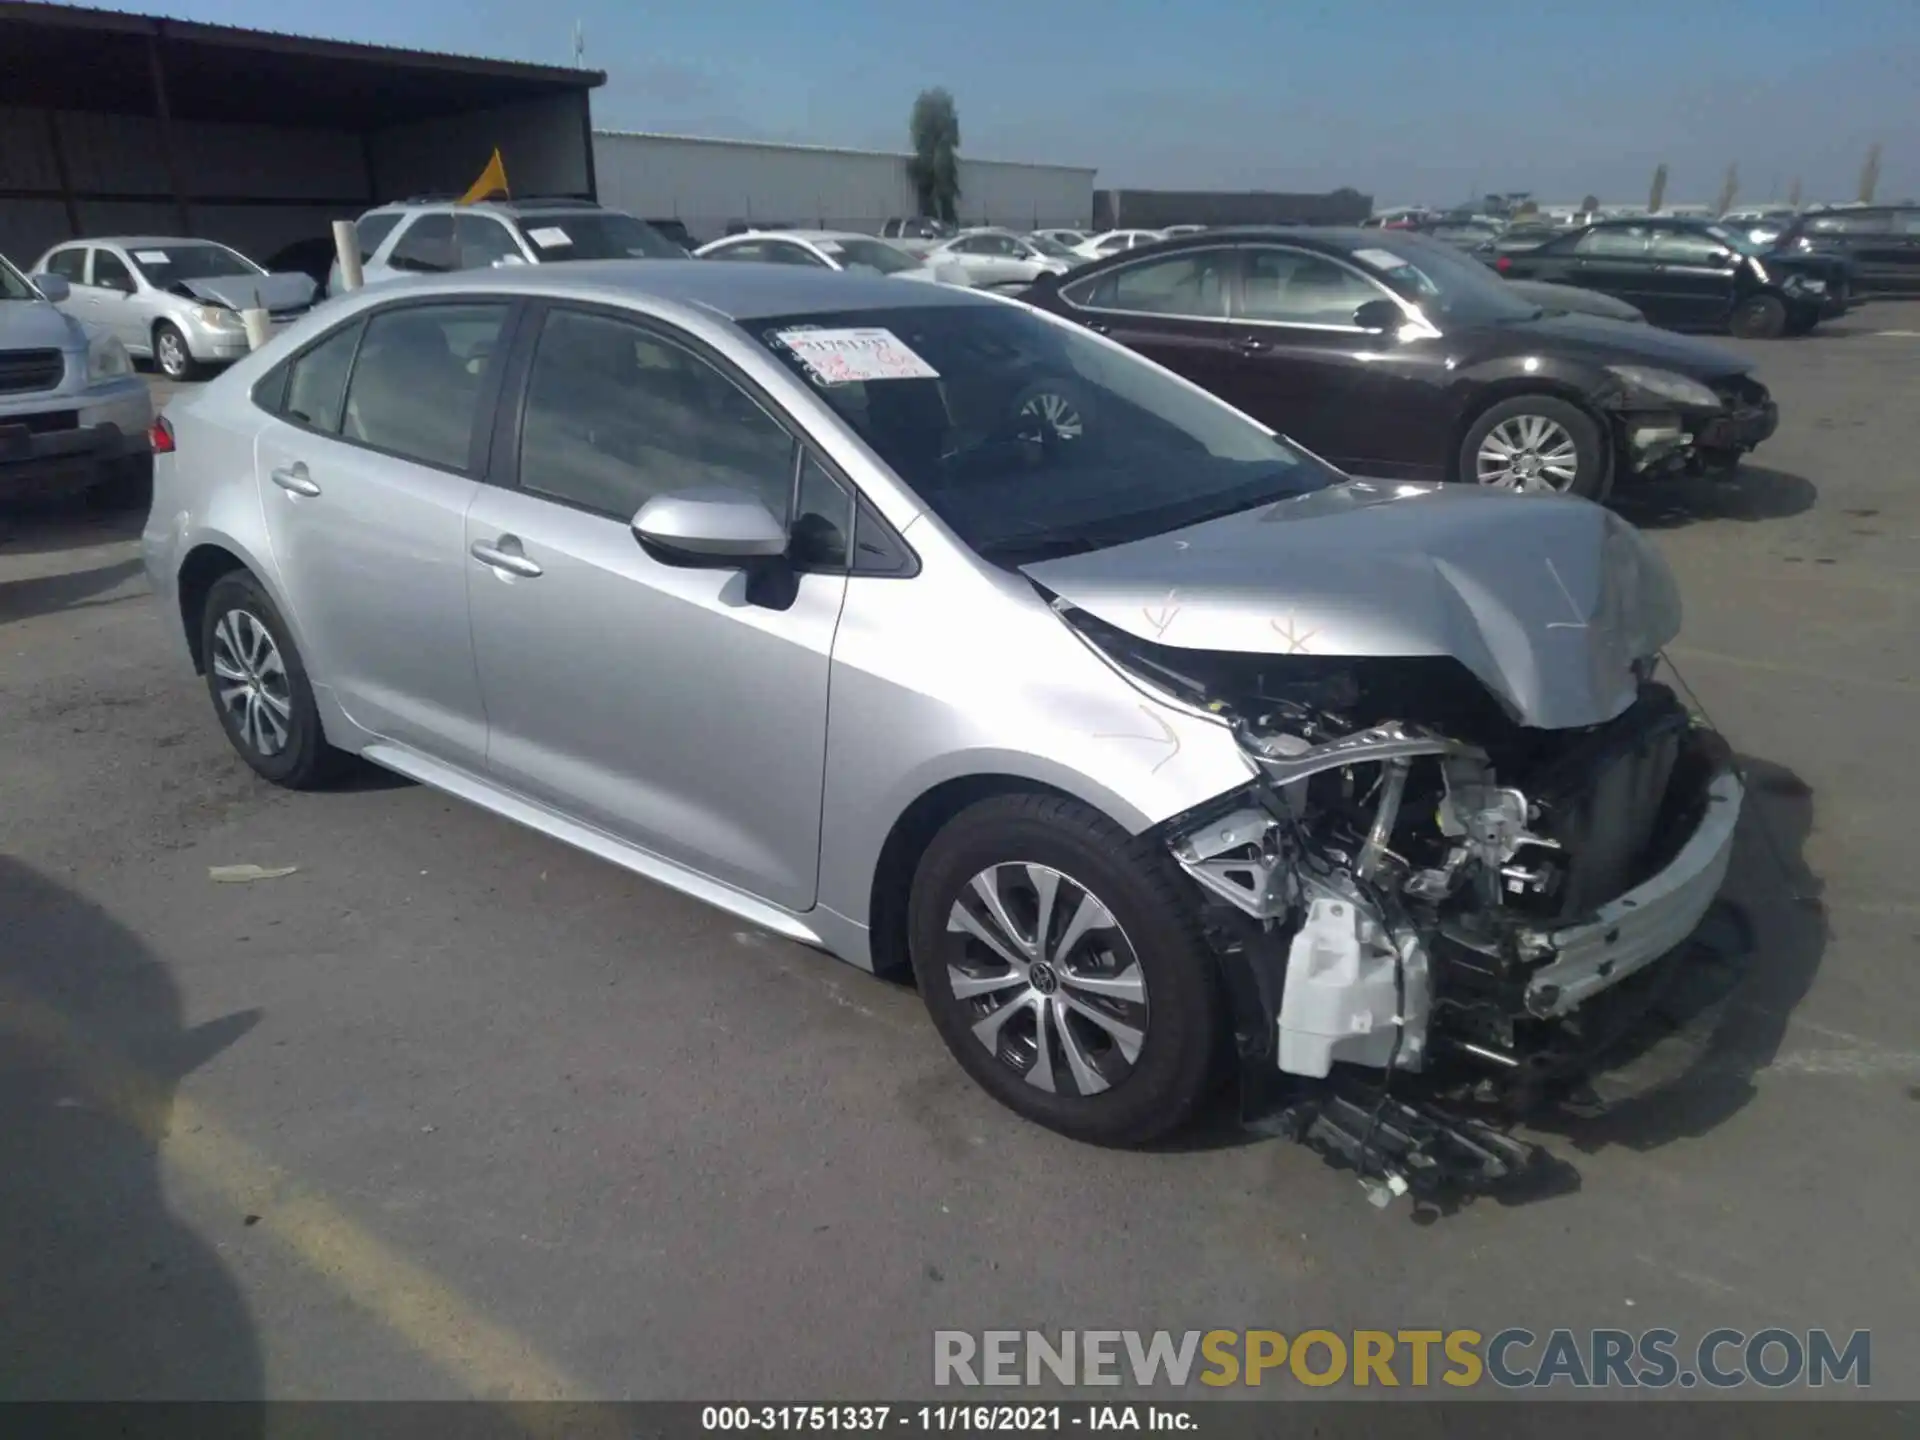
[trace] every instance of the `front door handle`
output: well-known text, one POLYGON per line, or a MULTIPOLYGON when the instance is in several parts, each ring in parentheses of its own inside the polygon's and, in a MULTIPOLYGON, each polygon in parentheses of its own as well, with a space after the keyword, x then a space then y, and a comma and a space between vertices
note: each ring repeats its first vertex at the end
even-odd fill
POLYGON ((1240 336, 1231 341, 1232 348, 1242 354, 1252 355, 1267 352, 1271 347, 1269 341, 1256 336, 1240 336))
POLYGON ((294 494, 311 498, 321 495, 321 488, 310 478, 305 462, 296 461, 292 465, 273 469, 270 478, 280 487, 294 494))
POLYGON ((535 578, 543 575, 543 568, 525 555, 516 536, 503 535, 493 542, 475 541, 470 548, 470 553, 476 560, 504 573, 524 578, 535 578))

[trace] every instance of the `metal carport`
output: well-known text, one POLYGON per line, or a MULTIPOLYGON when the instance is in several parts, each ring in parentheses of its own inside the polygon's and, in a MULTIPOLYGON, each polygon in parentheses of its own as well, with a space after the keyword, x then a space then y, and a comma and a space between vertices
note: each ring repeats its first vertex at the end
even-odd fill
POLYGON ((464 191, 498 147, 515 193, 595 197, 589 92, 606 78, 596 72, 362 45, 68 6, 0 0, 0 250, 24 266, 57 241, 94 233, 183 233, 221 240, 262 258, 285 243, 327 233, 328 223, 405 194, 464 191))

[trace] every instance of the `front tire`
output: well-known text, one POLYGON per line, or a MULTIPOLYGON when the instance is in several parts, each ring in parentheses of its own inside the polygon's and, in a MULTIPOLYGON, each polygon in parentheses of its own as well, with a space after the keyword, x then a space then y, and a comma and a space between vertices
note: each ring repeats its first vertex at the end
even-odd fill
POLYGON ((201 617, 201 648, 209 694, 228 741, 252 769, 271 782, 289 789, 315 788, 337 775, 347 757, 326 743, 310 683, 287 625, 256 577, 240 569, 223 576, 211 586, 201 617))
POLYGON ((1613 462, 1601 426, 1591 415, 1569 402, 1548 394, 1518 395, 1489 407, 1470 427, 1462 443, 1458 461, 1460 480, 1493 488, 1573 495, 1603 502, 1611 488, 1613 462))
POLYGON ((910 951, 920 993, 947 1047, 972 1078, 1010 1110, 1075 1139, 1110 1146, 1145 1145, 1188 1122, 1215 1077, 1225 1026, 1214 961, 1196 927, 1181 878, 1155 844, 1132 838, 1096 811, 1064 797, 1029 794, 986 799, 961 812, 938 833, 919 864, 909 904, 910 951))
POLYGON ((194 360, 184 335, 178 328, 169 322, 162 321, 154 327, 153 350, 156 367, 168 378, 177 381, 189 381, 199 377, 203 368, 194 360))
POLYGON ((1759 294, 1751 296, 1736 307, 1729 321, 1730 332, 1736 337, 1746 339, 1772 339, 1780 337, 1785 331, 1788 318, 1787 307, 1776 295, 1759 294))

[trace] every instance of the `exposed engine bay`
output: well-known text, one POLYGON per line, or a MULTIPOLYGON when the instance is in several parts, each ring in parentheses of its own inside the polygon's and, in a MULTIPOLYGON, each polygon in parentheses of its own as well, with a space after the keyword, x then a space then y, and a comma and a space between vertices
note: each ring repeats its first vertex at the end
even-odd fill
POLYGON ((1448 1084, 1522 1105, 1558 1080, 1578 1076, 1614 1038, 1625 981, 1666 959, 1699 923, 1724 879, 1742 796, 1728 748, 1653 677, 1656 656, 1634 662, 1638 697, 1605 723, 1561 730, 1523 726, 1466 667, 1449 657, 1351 658, 1178 649, 1143 639, 1062 604, 1061 614, 1118 667, 1169 696, 1225 720, 1261 775, 1253 785, 1169 827, 1170 853, 1202 891, 1203 920, 1234 994, 1244 1090, 1289 1113, 1297 1136, 1336 1153, 1395 1192, 1451 1168, 1499 1176, 1517 1163, 1512 1143, 1487 1126, 1448 1124, 1387 1094, 1387 1082, 1415 1075, 1426 1093, 1448 1084))

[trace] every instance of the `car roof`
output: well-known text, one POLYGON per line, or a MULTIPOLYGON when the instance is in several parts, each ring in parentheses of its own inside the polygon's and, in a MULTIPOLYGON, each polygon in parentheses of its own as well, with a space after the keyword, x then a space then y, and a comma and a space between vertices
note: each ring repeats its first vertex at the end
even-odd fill
POLYGON ((758 239, 788 239, 811 243, 817 243, 825 241, 838 242, 853 240, 873 240, 877 238, 858 232, 816 229, 794 229, 751 230, 723 237, 713 244, 735 244, 758 239))
POLYGON ((125 249, 174 247, 209 245, 230 250, 234 248, 221 242, 202 237, 162 236, 141 235, 135 236, 112 235, 108 236, 93 236, 62 242, 51 248, 62 249, 80 245, 107 245, 125 249))
POLYGON ((745 263, 722 265, 696 259, 577 261, 409 278, 404 284, 376 288, 395 299, 437 293, 455 294, 524 292, 590 299, 648 298, 702 309, 729 320, 744 321, 790 314, 917 309, 933 306, 1004 303, 959 286, 909 285, 885 276, 789 265, 745 263))
POLYGON ((466 211, 518 217, 533 214, 566 213, 627 213, 620 211, 609 211, 594 201, 566 196, 518 200, 484 200, 462 204, 457 198, 395 201, 372 207, 363 215, 466 211))

